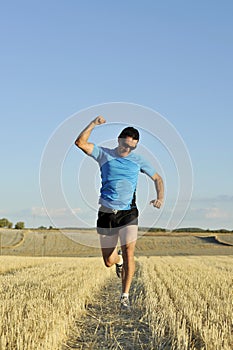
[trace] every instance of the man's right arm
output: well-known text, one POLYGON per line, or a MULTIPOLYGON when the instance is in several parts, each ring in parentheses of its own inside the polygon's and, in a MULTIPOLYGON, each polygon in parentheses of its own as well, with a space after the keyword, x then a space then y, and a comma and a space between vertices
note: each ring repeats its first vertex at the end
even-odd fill
POLYGON ((106 122, 104 118, 102 116, 98 116, 83 130, 77 138, 75 142, 75 145, 88 155, 92 154, 93 148, 94 148, 94 144, 89 142, 88 140, 92 131, 95 127, 95 126, 103 124, 106 122))

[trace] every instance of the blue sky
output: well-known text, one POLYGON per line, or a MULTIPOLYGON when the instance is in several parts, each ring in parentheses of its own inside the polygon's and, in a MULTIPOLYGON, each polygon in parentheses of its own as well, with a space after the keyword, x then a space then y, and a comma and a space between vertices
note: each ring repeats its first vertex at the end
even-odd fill
MULTIPOLYGON (((43 1, 14 1, 1 4, 0 25, 1 54, 0 58, 1 80, 1 156, 0 217, 5 217, 14 222, 24 220, 27 226, 51 225, 50 221, 44 212, 39 183, 39 170, 43 150, 54 131, 70 117, 92 106, 112 102, 123 102, 141 105, 158 112, 172 124, 184 141, 191 157, 193 169, 193 194, 189 209, 180 225, 210 228, 223 227, 233 229, 233 187, 232 183, 233 163, 232 159, 233 101, 232 95, 233 75, 232 65, 233 57, 233 28, 232 17, 233 5, 231 1, 117 1, 43 1)), ((70 176, 65 186, 71 205, 91 226, 93 222, 80 196, 72 196, 72 185, 76 180, 78 164, 85 158, 79 151, 71 147, 65 162, 64 178, 70 176)), ((64 208, 59 208, 56 203, 48 210, 60 217, 60 224, 69 226, 69 219, 64 213, 64 208)), ((166 159, 157 144, 160 163, 166 171, 165 177, 172 178, 174 166, 165 167, 166 159)), ((167 204, 158 225, 162 225, 172 202, 172 195, 167 192, 167 204)), ((109 139, 116 137, 114 131, 110 131, 109 139)), ((77 116, 77 135, 80 126, 77 116)), ((148 207, 148 216, 153 214, 148 207)), ((92 138, 98 138, 98 131, 92 138)), ((135 120, 137 125, 143 121, 135 120)))

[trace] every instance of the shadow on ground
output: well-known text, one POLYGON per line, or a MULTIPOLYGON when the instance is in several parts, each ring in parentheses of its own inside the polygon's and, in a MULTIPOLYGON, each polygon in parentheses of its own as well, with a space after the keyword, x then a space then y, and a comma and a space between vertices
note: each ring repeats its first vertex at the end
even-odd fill
POLYGON ((211 243, 219 245, 228 246, 232 246, 232 244, 225 242, 219 240, 218 237, 214 236, 200 237, 202 236, 194 236, 197 238, 207 243, 211 243))

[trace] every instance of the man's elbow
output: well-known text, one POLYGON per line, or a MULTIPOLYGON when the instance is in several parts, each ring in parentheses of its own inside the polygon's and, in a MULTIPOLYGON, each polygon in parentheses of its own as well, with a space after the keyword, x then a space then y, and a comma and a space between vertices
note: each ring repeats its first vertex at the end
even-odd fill
POLYGON ((158 174, 157 181, 163 182, 163 181, 162 177, 158 174))
POLYGON ((75 141, 75 144, 78 148, 83 149, 84 145, 84 144, 78 137, 75 141))
POLYGON ((85 153, 89 155, 91 154, 93 150, 93 146, 95 146, 91 143, 89 143, 85 141, 83 141, 78 138, 77 138, 75 142, 75 145, 85 153))
POLYGON ((157 173, 155 173, 152 177, 152 179, 156 182, 162 182, 163 181, 161 176, 157 173))

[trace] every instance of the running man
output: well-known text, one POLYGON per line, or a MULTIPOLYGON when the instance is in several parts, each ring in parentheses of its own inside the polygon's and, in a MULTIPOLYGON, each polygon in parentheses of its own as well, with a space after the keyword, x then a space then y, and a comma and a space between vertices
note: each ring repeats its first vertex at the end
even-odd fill
POLYGON ((120 134, 118 138, 118 146, 112 149, 101 147, 89 142, 89 138, 94 128, 107 122, 102 116, 98 116, 82 131, 75 141, 75 145, 98 162, 100 167, 102 184, 100 192, 98 217, 97 222, 97 231, 99 235, 103 259, 106 266, 109 267, 116 265, 116 272, 118 276, 122 278, 122 292, 120 300, 121 309, 130 310, 129 293, 131 284, 135 270, 134 254, 138 230, 138 210, 136 204, 136 189, 138 176, 139 172, 145 173, 154 181, 157 199, 151 200, 150 204, 159 209, 162 206, 164 198, 164 190, 163 181, 161 177, 149 163, 140 155, 134 152, 139 141, 139 134, 138 130, 132 127, 125 128, 120 134), (120 239, 121 249, 117 250, 118 239, 120 239))

